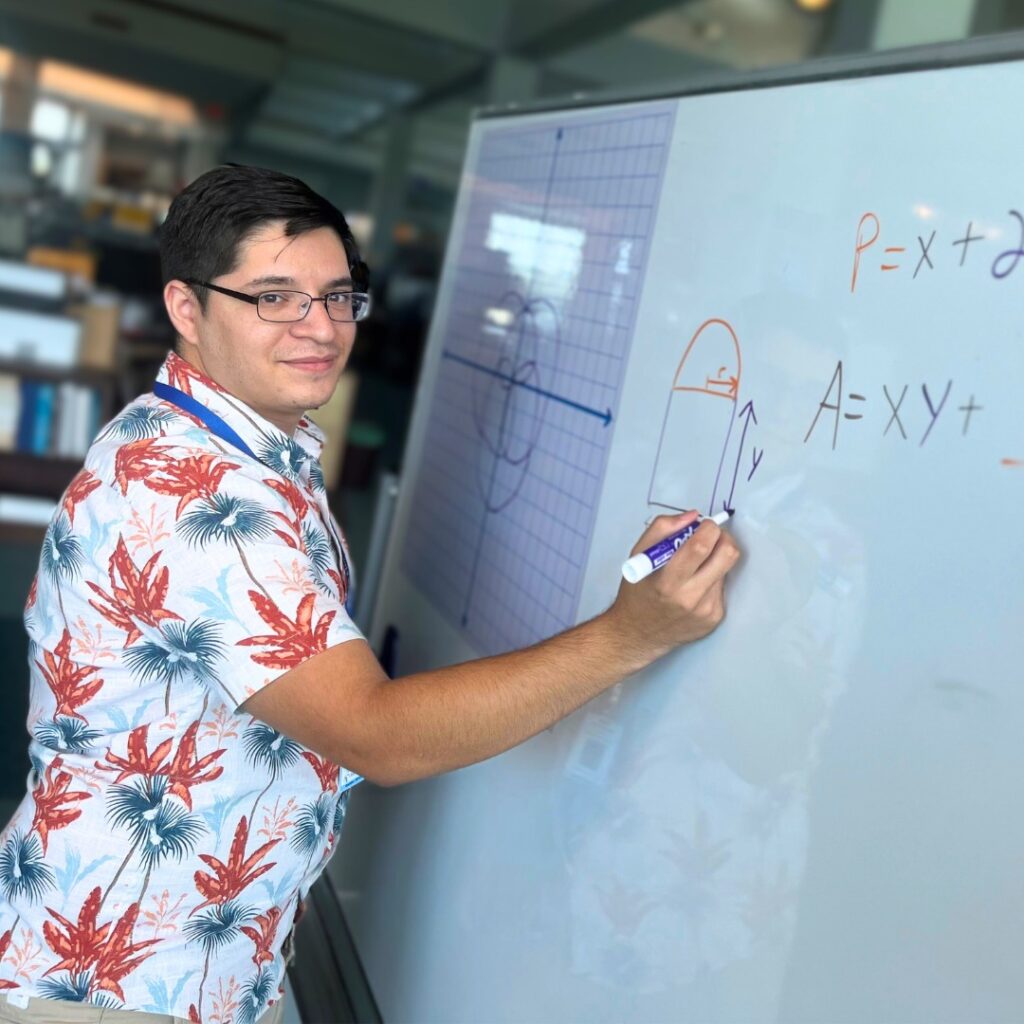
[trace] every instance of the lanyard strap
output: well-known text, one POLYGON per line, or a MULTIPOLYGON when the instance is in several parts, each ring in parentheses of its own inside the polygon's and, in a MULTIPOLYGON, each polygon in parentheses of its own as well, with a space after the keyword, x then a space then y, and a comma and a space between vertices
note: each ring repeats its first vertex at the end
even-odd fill
POLYGON ((192 396, 170 385, 158 381, 153 384, 153 393, 158 397, 176 406, 199 420, 214 434, 232 445, 255 460, 259 461, 257 456, 231 426, 218 415, 204 406, 192 396))
MULTIPOLYGON (((200 421, 214 434, 257 461, 261 461, 239 435, 219 416, 200 403, 192 396, 170 385, 158 381, 153 384, 153 393, 158 397, 185 411, 200 421)), ((338 563, 344 576, 346 592, 351 589, 351 573, 343 545, 337 536, 329 510, 325 506, 326 518, 324 525, 338 559, 338 563)), ((364 779, 359 775, 345 771, 339 778, 339 798, 364 779)))
MULTIPOLYGON (((199 420, 215 435, 226 441, 255 460, 261 461, 234 429, 218 415, 200 403, 192 396, 168 384, 158 381, 153 384, 153 393, 158 397, 176 406, 199 420)), ((330 513, 327 508, 324 526, 334 548, 338 563, 344 576, 346 591, 351 587, 351 573, 343 545, 336 534, 330 513)))

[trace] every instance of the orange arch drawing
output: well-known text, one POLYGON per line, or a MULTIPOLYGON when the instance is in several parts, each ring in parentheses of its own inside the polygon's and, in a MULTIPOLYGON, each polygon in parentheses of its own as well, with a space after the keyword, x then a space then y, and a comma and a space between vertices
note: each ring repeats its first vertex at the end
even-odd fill
POLYGON ((681 358, 674 377, 673 391, 695 391, 731 399, 735 401, 738 395, 742 369, 742 355, 739 342, 734 329, 726 320, 719 318, 709 318, 700 325, 692 337, 681 358), (727 362, 719 367, 715 376, 711 377, 706 371, 696 370, 695 376, 704 375, 703 383, 697 380, 692 384, 684 383, 684 372, 688 358, 704 331, 712 325, 719 325, 725 328, 732 343, 735 356, 733 367, 727 362))

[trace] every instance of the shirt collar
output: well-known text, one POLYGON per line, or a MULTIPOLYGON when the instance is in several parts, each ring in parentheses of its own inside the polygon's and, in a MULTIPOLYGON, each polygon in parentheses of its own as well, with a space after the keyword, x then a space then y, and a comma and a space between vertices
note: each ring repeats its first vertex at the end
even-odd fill
POLYGON ((316 483, 320 473, 319 460, 325 437, 322 431, 306 416, 301 419, 293 435, 289 435, 237 398, 172 350, 167 356, 156 379, 188 394, 227 423, 266 466, 290 479, 316 483))

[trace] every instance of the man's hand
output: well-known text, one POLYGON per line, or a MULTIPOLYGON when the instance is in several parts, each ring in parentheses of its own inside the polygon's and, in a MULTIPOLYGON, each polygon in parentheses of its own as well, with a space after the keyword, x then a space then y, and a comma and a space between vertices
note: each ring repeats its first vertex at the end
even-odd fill
MULTIPOLYGON (((639 667, 643 667, 676 647, 704 637, 718 626, 725 614, 724 577, 738 562, 741 552, 732 537, 711 521, 705 521, 661 569, 635 584, 621 582, 615 602, 605 614, 606 619, 621 635, 624 643, 635 651, 639 667)), ((642 551, 693 522, 697 517, 697 512, 687 512, 680 515, 656 517, 631 551, 631 555, 642 551)))
MULTIPOLYGON (((338 645, 302 663, 248 699, 242 709, 330 759, 380 784, 397 784, 462 767, 503 752, 565 717, 590 699, 680 645, 708 634, 724 615, 723 580, 740 555, 734 542, 713 523, 705 522, 663 568, 637 585, 623 584, 613 605, 604 614, 529 648, 388 681, 366 643, 360 640, 338 645)), ((696 514, 658 518, 638 541, 634 554, 692 521, 696 514)))

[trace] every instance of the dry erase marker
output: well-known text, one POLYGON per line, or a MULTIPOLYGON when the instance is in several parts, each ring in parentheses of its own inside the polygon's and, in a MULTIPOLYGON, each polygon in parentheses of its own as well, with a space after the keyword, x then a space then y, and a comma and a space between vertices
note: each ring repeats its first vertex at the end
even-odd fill
POLYGON ((693 534, 704 520, 708 520, 720 526, 724 525, 732 515, 732 511, 724 511, 709 517, 701 517, 642 552, 631 557, 622 565, 622 575, 627 582, 637 583, 668 562, 672 556, 693 534))

